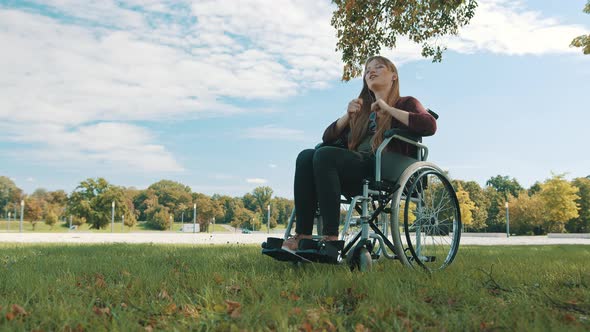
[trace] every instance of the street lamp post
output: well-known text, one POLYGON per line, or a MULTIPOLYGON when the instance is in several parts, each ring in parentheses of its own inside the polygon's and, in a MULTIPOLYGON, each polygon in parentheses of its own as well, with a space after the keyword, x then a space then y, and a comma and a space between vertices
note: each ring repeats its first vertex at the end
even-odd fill
POLYGON ((114 215, 115 207, 115 203, 113 200, 112 205, 112 210, 111 227, 111 233, 113 233, 114 229, 114 215))
POLYGON ((267 207, 267 234, 271 233, 270 232, 270 203, 267 207))
POLYGON ((11 213, 12 212, 8 212, 8 218, 7 227, 7 231, 11 230, 10 229, 11 213))
POLYGON ((72 228, 72 215, 70 215, 69 218, 69 229, 71 232, 72 228))
POLYGON ((20 204, 21 208, 20 215, 20 221, 19 230, 22 234, 23 228, 23 223, 24 205, 24 200, 21 200, 20 204))
POLYGON ((124 224, 125 216, 123 213, 122 218, 122 232, 124 232, 124 224))
POLYGON ((194 207, 193 222, 193 233, 196 233, 196 203, 194 203, 193 209, 194 207))
POLYGON ((510 237, 509 228, 509 203, 507 202, 505 203, 506 213, 506 233, 508 239, 510 237))
POLYGON ((214 231, 215 223, 215 217, 213 217, 213 227, 211 233, 215 232, 214 231))
POLYGON ((182 211, 181 218, 181 231, 183 231, 184 217, 184 211, 182 211))
POLYGON ((169 218, 170 220, 170 225, 169 230, 172 230, 173 222, 173 215, 171 214, 169 218))

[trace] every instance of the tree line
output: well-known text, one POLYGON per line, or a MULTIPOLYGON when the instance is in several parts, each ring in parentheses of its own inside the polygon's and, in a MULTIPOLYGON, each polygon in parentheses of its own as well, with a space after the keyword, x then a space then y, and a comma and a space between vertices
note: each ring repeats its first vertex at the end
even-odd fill
POLYGON ((68 195, 64 190, 50 191, 38 189, 28 196, 8 177, 0 176, 0 212, 3 218, 20 216, 20 203, 24 203, 23 218, 32 223, 34 229, 36 223, 42 221, 51 226, 55 225, 60 219, 74 225, 88 224, 91 229, 104 229, 111 223, 113 203, 117 222, 124 221, 125 226, 132 227, 139 221, 146 222, 150 228, 161 230, 169 229, 173 222, 192 222, 195 215, 201 231, 207 231, 213 220, 218 223, 228 224, 234 227, 257 230, 269 222, 268 211, 270 205, 270 227, 274 228, 279 224, 286 224, 294 207, 293 201, 282 197, 273 197, 273 190, 266 186, 259 187, 241 197, 233 197, 215 194, 211 196, 194 192, 187 186, 175 181, 161 180, 144 189, 139 189, 113 185, 103 178, 90 178, 83 181, 68 195))
MULTIPOLYGON (((227 224, 237 228, 259 229, 268 222, 267 212, 270 205, 270 227, 274 228, 279 224, 287 224, 294 207, 293 200, 273 196, 273 189, 267 186, 258 187, 241 197, 233 197, 215 194, 211 196, 194 192, 187 186, 175 181, 161 180, 144 189, 116 186, 101 178, 90 178, 83 181, 69 194, 62 190, 52 191, 38 189, 26 196, 8 177, 0 176, 0 212, 5 219, 9 213, 14 217, 20 214, 20 201, 24 202, 24 217, 34 225, 40 221, 53 226, 61 219, 74 225, 88 224, 93 229, 106 228, 111 221, 111 212, 114 204, 116 222, 123 220, 126 226, 133 227, 139 221, 146 222, 151 228, 160 230, 169 229, 173 222, 192 222, 194 213, 202 231, 206 231, 214 219, 216 223, 227 224)), ((566 180, 564 174, 555 174, 543 182, 536 182, 529 188, 523 188, 516 179, 499 175, 490 178, 482 188, 476 181, 452 180, 460 205, 463 224, 466 231, 483 232, 506 232, 506 212, 509 212, 511 234, 545 234, 551 232, 590 233, 590 176, 566 180)))

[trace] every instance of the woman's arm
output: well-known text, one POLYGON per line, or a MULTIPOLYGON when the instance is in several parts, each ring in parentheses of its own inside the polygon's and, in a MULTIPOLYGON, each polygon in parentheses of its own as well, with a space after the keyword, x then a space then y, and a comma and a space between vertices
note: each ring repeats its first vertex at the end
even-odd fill
POLYGON ((427 111, 421 103, 415 97, 407 97, 399 106, 405 109, 400 109, 393 106, 389 106, 386 102, 381 99, 372 104, 372 109, 376 111, 387 111, 392 117, 400 122, 410 130, 422 136, 432 136, 436 131, 436 119, 431 115, 427 111))

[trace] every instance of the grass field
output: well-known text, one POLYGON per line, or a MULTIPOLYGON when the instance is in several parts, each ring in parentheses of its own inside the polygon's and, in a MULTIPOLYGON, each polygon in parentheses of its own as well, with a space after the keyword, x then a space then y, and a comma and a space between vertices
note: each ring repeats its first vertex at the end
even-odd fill
POLYGON ((430 275, 403 267, 395 261, 380 261, 370 273, 351 272, 346 267, 316 264, 300 266, 278 262, 260 254, 260 248, 253 246, 176 246, 154 245, 32 245, 0 244, 0 330, 73 331, 91 330, 118 331, 172 330, 225 331, 410 331, 588 331, 590 323, 590 246, 574 246, 462 247, 456 261, 446 271, 430 275))

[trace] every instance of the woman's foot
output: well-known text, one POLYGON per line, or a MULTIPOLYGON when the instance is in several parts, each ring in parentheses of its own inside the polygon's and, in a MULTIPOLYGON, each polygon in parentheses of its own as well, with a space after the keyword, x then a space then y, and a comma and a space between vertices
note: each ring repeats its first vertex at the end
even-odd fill
POLYGON ((296 235, 284 241, 282 247, 289 250, 294 251, 298 250, 299 242, 302 239, 311 239, 313 235, 296 234, 296 235))

